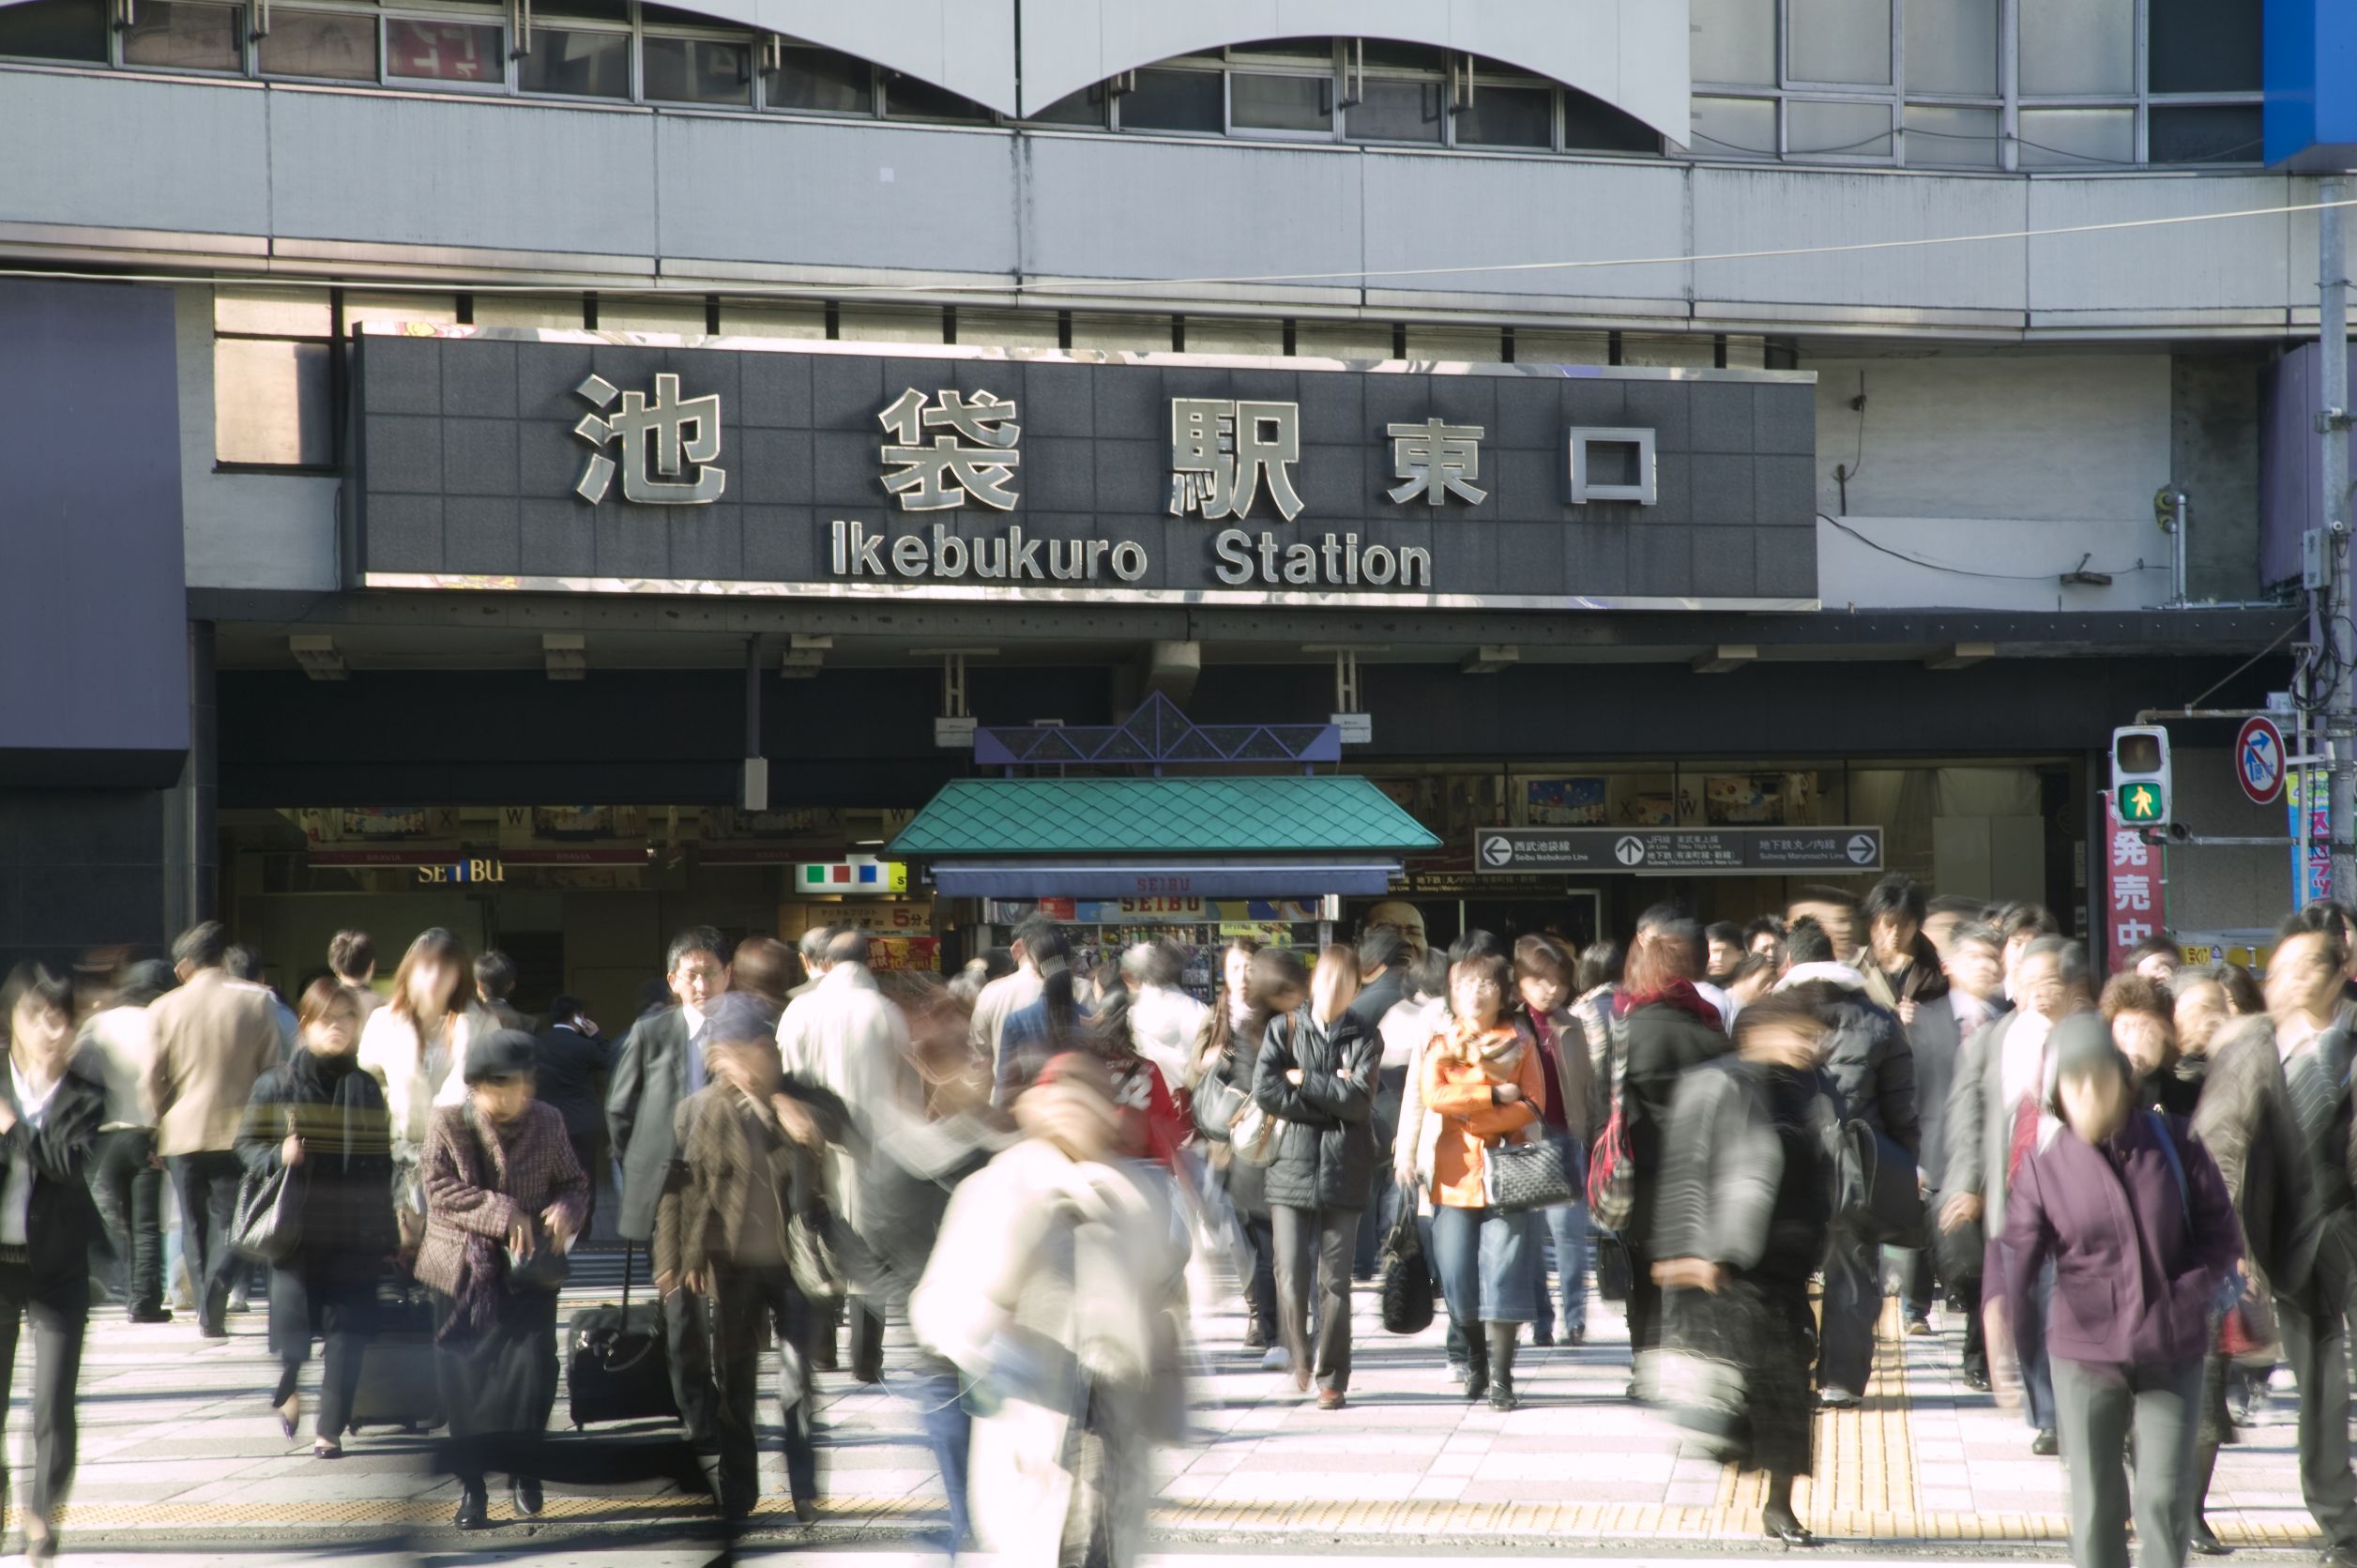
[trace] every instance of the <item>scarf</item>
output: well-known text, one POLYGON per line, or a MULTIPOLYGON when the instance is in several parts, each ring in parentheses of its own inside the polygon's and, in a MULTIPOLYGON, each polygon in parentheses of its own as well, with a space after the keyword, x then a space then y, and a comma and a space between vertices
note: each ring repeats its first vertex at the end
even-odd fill
POLYGON ((1662 1005, 1689 1013, 1711 1026, 1714 1032, 1724 1032, 1724 1019, 1718 1009, 1699 993, 1692 982, 1678 978, 1656 992, 1642 994, 1621 989, 1614 994, 1614 1016, 1624 1019, 1639 1009, 1653 1005, 1662 1005))
POLYGON ((1456 1060, 1482 1069, 1485 1075, 1500 1082, 1514 1079, 1520 1067, 1526 1038, 1509 1023, 1502 1022, 1485 1030, 1467 1019, 1452 1019, 1440 1040, 1443 1050, 1456 1060))
MULTIPOLYGON (((435 1333, 436 1340, 462 1340, 478 1338, 495 1325, 502 1286, 513 1288, 508 1274, 505 1241, 470 1231, 464 1233, 462 1260, 452 1309, 435 1333)), ((478 1115, 470 1102, 465 1106, 464 1123, 472 1135, 453 1140, 451 1149, 470 1186, 503 1193, 508 1169, 507 1144, 523 1125, 521 1119, 505 1134, 478 1115)))
POLYGON ((356 1052, 325 1055, 302 1048, 287 1064, 284 1074, 294 1096, 288 1111, 306 1145, 306 1162, 327 1159, 339 1162, 342 1173, 348 1174, 357 1160, 387 1160, 390 1154, 389 1124, 384 1102, 372 1075, 358 1069, 356 1052))

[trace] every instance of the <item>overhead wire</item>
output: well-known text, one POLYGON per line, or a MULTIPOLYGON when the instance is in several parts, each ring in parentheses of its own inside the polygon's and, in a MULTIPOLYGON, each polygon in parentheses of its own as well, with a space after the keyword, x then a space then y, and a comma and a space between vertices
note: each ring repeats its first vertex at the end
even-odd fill
MULTIPOLYGON (((1015 280, 968 283, 950 282, 892 283, 767 284, 733 283, 719 290, 704 280, 600 284, 601 292, 618 296, 706 295, 717 292, 742 297, 866 297, 962 294, 987 295, 1195 289, 1211 286, 1344 283, 1434 277, 1467 277, 1815 257, 2139 231, 2288 216, 2357 206, 2357 197, 2253 208, 1950 235, 1652 255, 1281 273, 1209 275, 1166 279, 1061 279, 1051 282, 1015 280)), ((182 283, 191 281, 190 273, 75 272, 67 267, 0 267, 0 277, 94 276, 122 282, 182 283)), ((413 292, 428 279, 303 279, 362 292, 413 292)), ((473 294, 548 294, 549 282, 507 284, 468 282, 464 291, 473 294)), ((299 275, 274 272, 266 276, 292 279, 299 275)))
MULTIPOLYGON (((2054 571, 2024 574, 1988 572, 1952 565, 1911 555, 1878 541, 1852 525, 1819 510, 1817 518, 1854 538, 1873 550, 1916 566, 1955 575, 1990 580, 2030 582, 2054 582, 2066 573, 2054 571)), ((2139 558, 2132 568, 2087 568, 2083 565, 2076 570, 2091 570, 2104 575, 2124 575, 2133 572, 2163 570, 2139 558)))

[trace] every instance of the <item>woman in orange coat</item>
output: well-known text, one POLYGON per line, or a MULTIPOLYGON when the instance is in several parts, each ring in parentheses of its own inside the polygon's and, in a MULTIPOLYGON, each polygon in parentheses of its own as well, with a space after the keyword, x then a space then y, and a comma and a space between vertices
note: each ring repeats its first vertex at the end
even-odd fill
POLYGON ((1512 981, 1511 966, 1503 954, 1490 953, 1462 959, 1450 971, 1451 1017, 1424 1053, 1421 1088, 1431 1158, 1419 1164, 1432 1173, 1429 1195, 1434 1210, 1433 1247, 1450 1316, 1469 1347, 1464 1392, 1469 1400, 1487 1394, 1493 1409, 1513 1408, 1513 1362, 1519 1326, 1536 1317, 1536 1302, 1524 1252, 1529 1226, 1522 1216, 1494 1212, 1486 1206, 1483 1176, 1486 1149, 1523 1137, 1540 1121, 1545 1095, 1543 1064, 1529 1042, 1504 1014, 1512 981))

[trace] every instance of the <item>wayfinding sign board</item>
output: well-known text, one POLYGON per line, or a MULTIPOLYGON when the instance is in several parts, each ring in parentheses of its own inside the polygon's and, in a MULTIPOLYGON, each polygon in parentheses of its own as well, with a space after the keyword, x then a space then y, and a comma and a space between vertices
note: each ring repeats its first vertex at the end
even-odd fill
POLYGON ((1541 873, 1625 873, 1642 875, 1848 875, 1880 871, 1883 863, 1882 830, 1877 827, 1622 829, 1488 829, 1475 834, 1476 871, 1487 876, 1541 873))

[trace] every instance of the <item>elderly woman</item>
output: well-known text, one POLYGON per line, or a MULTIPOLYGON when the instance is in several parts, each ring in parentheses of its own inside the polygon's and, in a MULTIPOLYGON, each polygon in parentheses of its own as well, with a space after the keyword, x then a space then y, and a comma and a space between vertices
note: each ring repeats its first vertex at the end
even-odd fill
MULTIPOLYGON (((464 1530, 488 1524, 484 1461, 491 1454, 529 1454, 545 1427, 557 1389, 556 1285, 524 1270, 542 1249, 567 1250, 586 1211, 589 1189, 557 1110, 532 1098, 536 1041, 520 1030, 493 1030, 471 1043, 462 1064, 465 1099, 433 1110, 424 1151, 425 1234, 415 1264, 415 1277, 433 1293, 437 1376, 452 1440, 452 1466, 464 1487, 455 1521, 464 1530)), ((518 1518, 538 1515, 543 1500, 538 1476, 509 1469, 512 1505, 518 1518)))
POLYGON ((2115 1046, 2101 1019, 2080 1015, 2056 1024, 2051 1042, 2058 1072, 2049 1108, 2064 1129, 2023 1161, 2008 1199, 2003 1240, 2019 1266, 2008 1271, 2009 1306, 2018 1319, 2041 1265, 2053 1261, 2056 1284, 2045 1325, 2062 1454, 2069 1468, 2072 1550, 2078 1568, 2124 1568, 2131 1498, 2122 1458, 2132 1434, 2136 1456, 2135 1521, 2143 1568, 2182 1568, 2187 1551, 2197 1419, 2213 1307, 2243 1252, 2239 1224, 2218 1166, 2180 1120, 2143 1107, 2132 1064, 2115 1046))

